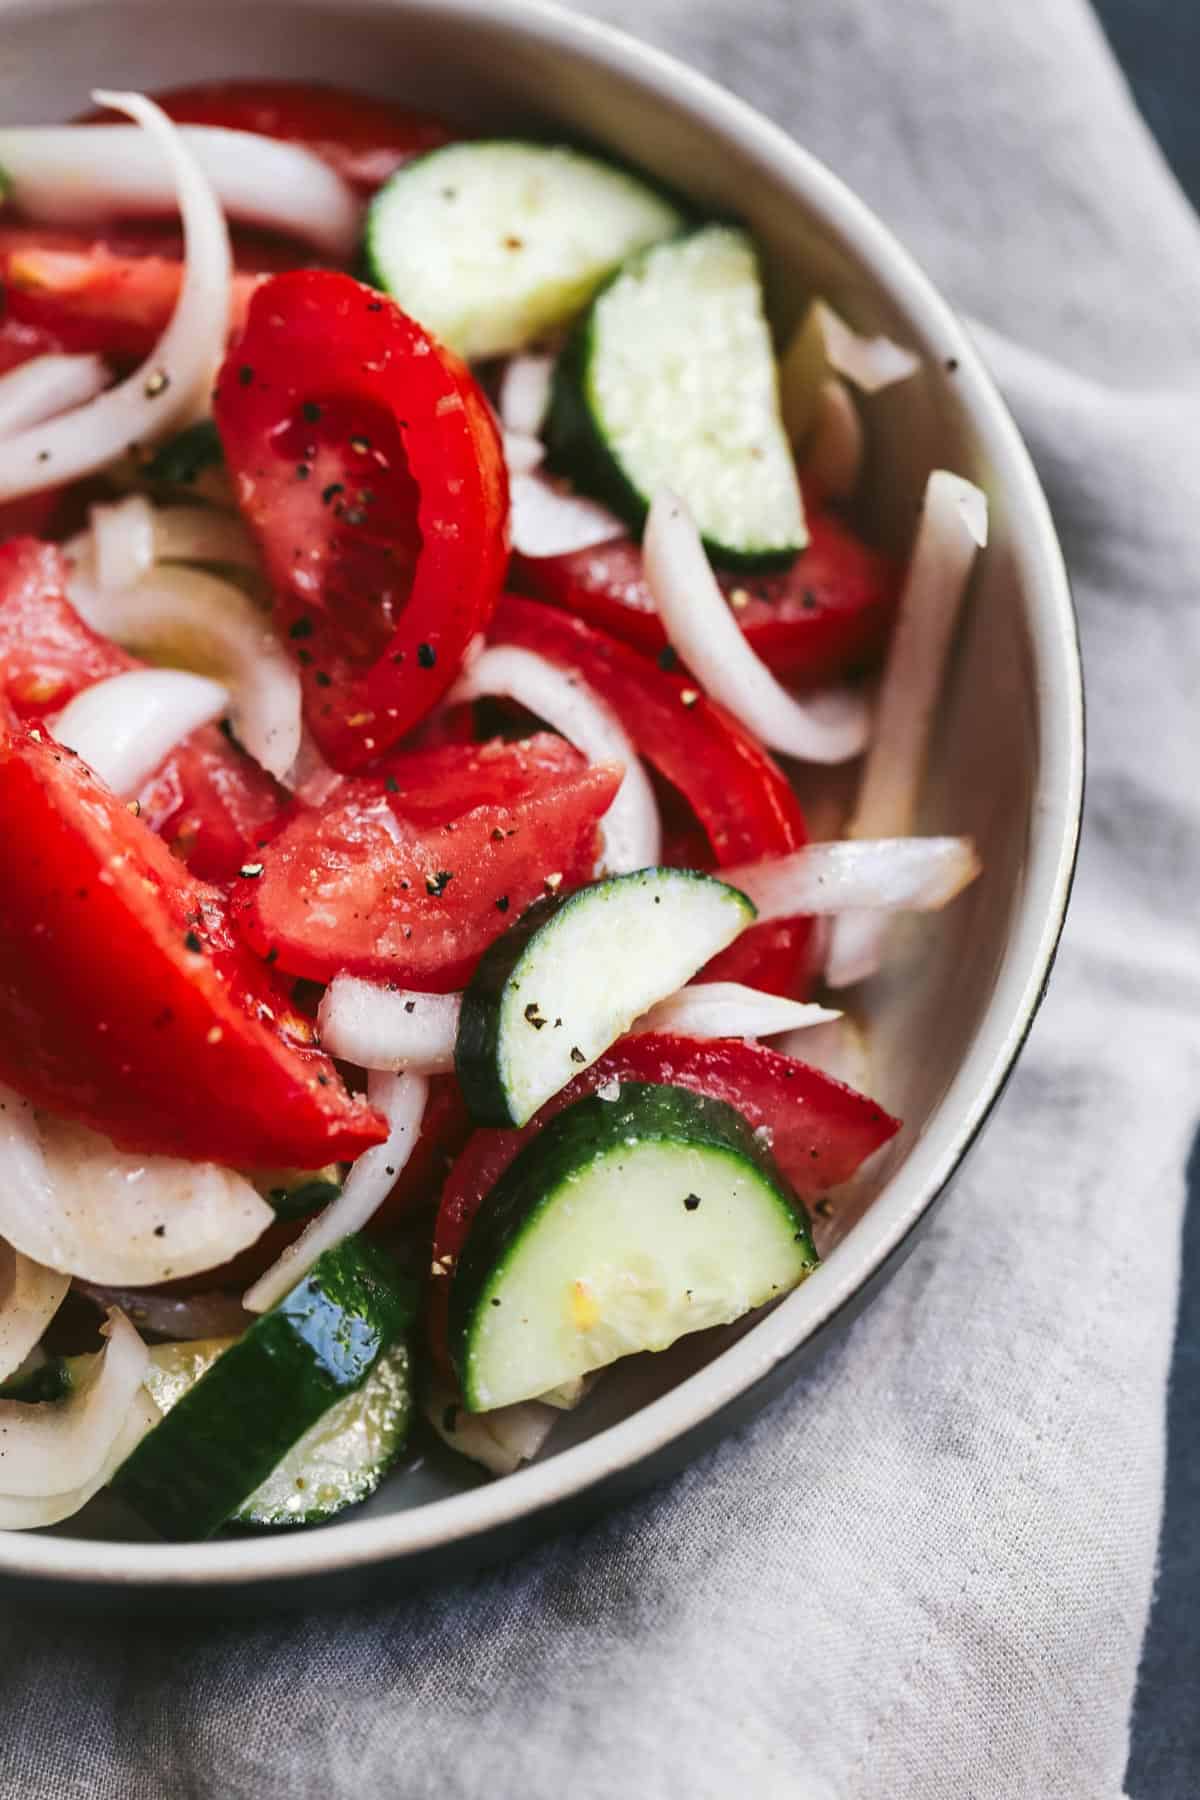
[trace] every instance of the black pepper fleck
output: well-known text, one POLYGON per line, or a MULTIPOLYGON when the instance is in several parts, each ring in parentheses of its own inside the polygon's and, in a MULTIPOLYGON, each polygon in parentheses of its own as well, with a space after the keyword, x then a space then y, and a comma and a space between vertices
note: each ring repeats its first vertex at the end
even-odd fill
POLYGON ((510 901, 508 895, 502 895, 496 900, 495 904, 498 911, 503 914, 507 912, 510 905, 510 901))
POLYGON ((317 686, 324 688, 329 688, 332 684, 332 679, 327 672, 319 670, 314 673, 314 680, 317 686))
POLYGON ((289 636, 296 640, 309 638, 313 633, 314 627, 312 619, 308 615, 294 620, 289 629, 289 636))
POLYGON ((426 892, 433 897, 439 897, 444 891, 449 882, 453 879, 453 872, 439 869, 433 877, 426 877, 426 892))
POLYGON ((422 643, 418 646, 417 657, 418 663, 422 668, 431 669, 436 665, 436 651, 433 646, 427 643, 422 643))
POLYGON ((321 408, 316 402, 304 402, 301 409, 305 421, 311 423, 319 421, 321 417, 321 408))
POLYGON ((249 365, 242 365, 239 369, 238 377, 239 381, 242 386, 248 386, 253 382, 254 376, 254 369, 249 365))
POLYGON ((690 1212, 698 1209, 701 1203, 701 1197, 694 1193, 690 1193, 684 1197, 684 1208, 690 1212))
POLYGON ((587 1061, 584 1052, 577 1046, 572 1046, 570 1053, 570 1059, 573 1063, 581 1065, 587 1061))
POLYGON ((543 1028, 547 1022, 546 1018, 540 1014, 539 1006, 535 1000, 525 1005, 524 1016, 534 1029, 539 1030, 543 1028))
POLYGON ((672 646, 666 645, 658 654, 657 660, 659 668, 665 671, 671 671, 678 666, 679 658, 677 653, 672 646))
POLYGON ((185 935, 184 939, 185 947, 191 952, 199 955, 202 951, 202 944, 200 938, 194 930, 189 930, 185 935))

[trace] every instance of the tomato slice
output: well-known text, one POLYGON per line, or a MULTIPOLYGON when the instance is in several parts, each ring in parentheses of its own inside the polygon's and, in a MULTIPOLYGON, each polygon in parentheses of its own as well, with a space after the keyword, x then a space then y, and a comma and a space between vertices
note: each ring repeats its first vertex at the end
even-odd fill
MULTIPOLYGON (((0 230, 0 274, 10 321, 29 330, 52 334, 57 348, 100 352, 121 361, 138 360, 148 354, 167 326, 176 305, 183 276, 182 240, 175 227, 130 229, 103 235, 21 226, 0 230)), ((313 260, 310 251, 259 235, 240 234, 235 246, 239 270, 232 282, 230 330, 235 334, 244 324, 250 297, 272 269, 304 266, 313 260)))
MULTIPOLYGON (((438 119, 362 93, 330 86, 277 80, 240 80, 203 83, 176 88, 154 96, 159 104, 175 122, 239 129, 306 145, 360 191, 370 193, 406 161, 451 139, 449 127, 438 119)), ((118 116, 100 113, 94 117, 113 119, 118 116)))
POLYGON ((254 294, 244 334, 220 370, 214 410, 241 509, 258 540, 275 590, 276 615, 301 665, 308 723, 328 761, 351 771, 387 750, 424 717, 452 684, 470 642, 491 617, 507 561, 508 485, 499 435, 486 400, 466 367, 389 301, 346 275, 313 270, 277 276, 254 294))
MULTIPOLYGON (((808 514, 810 545, 786 571, 751 576, 719 571, 718 579, 752 648, 780 678, 798 683, 835 679, 876 659, 887 641, 898 597, 898 574, 890 560, 864 543, 831 510, 814 505, 810 496, 808 514)), ((548 559, 515 559, 516 584, 650 654, 665 650, 666 638, 645 578, 640 546, 629 538, 548 559)))
MULTIPOLYGON (((77 693, 95 682, 140 666, 138 660, 85 624, 66 597, 63 559, 57 548, 25 539, 0 544, 0 687, 18 716, 27 721, 50 719, 77 693)), ((142 818, 200 878, 220 882, 231 880, 252 850, 271 832, 288 798, 269 776, 214 725, 198 731, 176 747, 138 797, 142 818)))
POLYGON ((285 993, 231 934, 220 892, 188 875, 152 831, 39 725, 23 726, 10 717, 0 734, 0 836, 12 848, 0 894, 0 1078, 37 1103, 105 1132, 122 1148, 250 1166, 276 1164, 312 1167, 355 1156, 386 1136, 386 1124, 365 1102, 347 1093, 330 1062, 312 1047, 308 1024, 290 1010, 285 993))
MULTIPOLYGON (((717 867, 791 851, 808 841, 802 808, 780 768, 749 732, 681 675, 653 663, 627 645, 552 607, 515 596, 503 597, 489 640, 520 645, 574 670, 615 710, 643 757, 687 800, 709 841, 717 867)), ((738 980, 771 991, 795 995, 807 985, 813 953, 813 923, 806 919, 752 928, 704 971, 711 978, 738 980)))
POLYGON ((800 1061, 743 1040, 701 1040, 670 1034, 649 1034, 622 1040, 573 1080, 521 1130, 480 1130, 471 1135, 443 1187, 434 1236, 433 1263, 447 1271, 430 1282, 428 1318, 431 1345, 439 1360, 446 1361, 446 1317, 451 1273, 480 1204, 519 1153, 558 1113, 611 1080, 653 1082, 683 1086, 734 1106, 754 1128, 765 1127, 771 1134, 772 1153, 800 1198, 810 1202, 849 1179, 867 1157, 895 1134, 901 1124, 871 1100, 800 1061))
POLYGON ((561 739, 544 733, 524 742, 445 747, 396 758, 385 781, 355 777, 330 795, 323 809, 300 812, 261 855, 262 875, 242 880, 235 896, 235 915, 248 943, 292 974, 327 981, 340 971, 430 991, 452 991, 464 983, 484 949, 546 889, 547 877, 560 876, 561 892, 590 880, 598 855, 597 822, 615 795, 622 773, 616 765, 589 766, 561 739))

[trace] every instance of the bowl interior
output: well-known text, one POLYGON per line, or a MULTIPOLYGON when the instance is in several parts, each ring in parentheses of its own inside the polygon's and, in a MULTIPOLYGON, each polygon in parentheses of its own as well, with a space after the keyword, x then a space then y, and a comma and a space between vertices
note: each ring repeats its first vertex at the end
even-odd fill
MULTIPOLYGON (((908 543, 927 471, 942 464, 981 482, 992 499, 992 540, 975 583, 940 726, 923 823, 928 829, 973 833, 983 853, 985 876, 947 915, 902 928, 890 972, 860 997, 873 1047, 874 1092, 906 1121, 904 1132, 828 1224, 826 1268, 802 1291, 738 1336, 707 1334, 609 1377, 555 1436, 543 1470, 515 1478, 503 1503, 452 1458, 428 1460, 391 1484, 353 1521, 287 1547, 204 1545, 189 1548, 193 1578, 261 1567, 311 1566, 341 1537, 364 1556, 399 1553, 436 1530, 469 1532, 568 1483, 586 1483, 613 1457, 632 1459, 699 1411, 715 1406, 809 1333, 881 1262, 945 1179, 993 1098, 1037 1000, 1065 899, 1079 798, 1079 684, 1068 596, 1042 500, 1017 438, 953 318, 864 210, 760 120, 665 62, 568 17, 479 0, 437 5, 307 3, 191 6, 184 0, 20 0, 3 6, 0 118, 41 123, 78 112, 93 85, 147 89, 223 75, 299 76, 346 83, 455 116, 477 129, 563 131, 592 139, 709 206, 742 216, 764 248, 775 321, 785 330, 814 291, 824 294, 860 328, 889 332, 925 354, 922 376, 867 402, 871 451, 868 507, 877 529, 898 550, 908 543), (419 1529, 388 1515, 425 1507, 419 1529), (428 1503, 477 1490, 429 1513, 428 1503)), ((81 1537, 128 1538, 130 1521, 99 1506, 59 1529, 59 1574, 87 1565, 81 1537)), ((124 1575, 178 1574, 179 1555, 145 1547, 141 1571, 125 1559, 124 1575)), ((41 1554, 9 1537, 0 1547, 0 1568, 30 1566, 41 1554)))

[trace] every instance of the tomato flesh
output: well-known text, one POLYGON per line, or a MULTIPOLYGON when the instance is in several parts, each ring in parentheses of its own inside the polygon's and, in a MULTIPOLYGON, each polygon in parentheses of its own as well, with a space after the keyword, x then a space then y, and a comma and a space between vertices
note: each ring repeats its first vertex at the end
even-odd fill
POLYGON ((390 302, 349 277, 324 270, 277 275, 252 297, 245 331, 220 372, 213 406, 240 508, 258 541, 275 594, 276 619, 300 666, 308 725, 326 757, 338 770, 354 771, 384 753, 426 716, 453 682, 473 637, 488 625, 507 562, 508 492, 501 443, 489 406, 468 369, 390 302))
POLYGON ((0 734, 0 834, 13 848, 0 889, 0 1078, 35 1102, 105 1132, 123 1149, 214 1160, 236 1166, 274 1164, 313 1167, 355 1156, 386 1135, 386 1124, 364 1101, 351 1097, 270 974, 243 949, 230 931, 221 894, 187 874, 163 843, 74 756, 37 725, 23 726, 11 717, 0 734))
POLYGON ((359 777, 343 782, 318 809, 301 811, 259 857, 264 873, 241 881, 235 896, 235 915, 248 942, 292 974, 328 981, 340 971, 429 991, 451 991, 464 984, 482 953, 546 888, 547 876, 561 892, 590 880, 598 855, 597 823, 620 785, 617 765, 588 766, 564 740, 544 734, 524 742, 444 747, 395 758, 385 779, 359 777))
POLYGON ((896 1133, 900 1123, 871 1100, 804 1063, 761 1045, 739 1040, 702 1040, 670 1034, 648 1034, 622 1040, 556 1094, 522 1130, 476 1130, 456 1161, 443 1188, 434 1235, 433 1264, 446 1272, 431 1279, 428 1320, 433 1353, 446 1364, 446 1317, 452 1272, 479 1206, 518 1154, 559 1112, 612 1080, 674 1084, 731 1104, 753 1127, 769 1130, 773 1155, 798 1196, 807 1203, 849 1179, 865 1159, 896 1133))
MULTIPOLYGON (((898 591, 898 574, 889 560, 859 539, 831 510, 811 504, 808 509, 810 544, 787 570, 772 574, 749 576, 719 571, 718 578, 748 643, 780 678, 798 683, 832 680, 874 661, 882 651, 893 621, 898 591)), ((517 585, 654 656, 665 649, 667 640, 645 577, 640 547, 632 538, 546 559, 518 558, 514 567, 517 585)))
MULTIPOLYGON (((590 687, 613 707, 641 754, 688 802, 710 845, 717 868, 794 850, 808 841, 803 812, 781 769, 746 729, 678 672, 658 666, 629 646, 550 606, 509 594, 499 606, 489 640, 524 647, 579 672, 590 687)), ((795 994, 804 990, 810 977, 814 934, 811 920, 803 919, 752 928, 703 972, 708 978, 737 979, 771 992, 795 994)))
MULTIPOLYGON (((19 718, 29 721, 48 720, 76 694, 100 680, 142 666, 136 658, 90 629, 67 599, 62 555, 55 547, 26 540, 0 544, 0 687, 19 718)), ((142 817, 196 876, 215 882, 228 882, 274 827, 288 798, 270 777, 215 726, 208 726, 177 745, 138 796, 142 817)))

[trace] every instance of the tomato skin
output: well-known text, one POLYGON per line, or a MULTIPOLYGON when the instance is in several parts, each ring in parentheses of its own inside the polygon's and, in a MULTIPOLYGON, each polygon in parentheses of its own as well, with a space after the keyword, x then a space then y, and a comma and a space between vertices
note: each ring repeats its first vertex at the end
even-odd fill
POLYGON ((427 991, 454 991, 468 978, 484 949, 545 891, 545 876, 559 873, 563 892, 590 879, 598 851, 596 825, 618 788, 621 771, 614 765, 589 766, 562 740, 543 733, 523 743, 450 746, 395 758, 387 781, 354 777, 332 793, 321 810, 307 809, 294 818, 260 856, 263 874, 240 882, 233 901, 235 918, 248 943, 261 954, 275 953, 280 969, 325 982, 341 971, 427 991))
POLYGON ((383 754, 428 714, 454 681, 473 637, 488 625, 499 591, 508 555, 508 488, 500 437, 486 400, 468 369, 389 301, 348 276, 324 270, 277 275, 254 293, 244 333, 220 371, 213 408, 241 510, 258 541, 275 593, 276 618, 300 665, 309 727, 330 764, 349 773, 383 754))
POLYGON ((162 109, 177 123, 208 125, 253 132, 309 147, 358 190, 369 194, 410 158, 451 140, 450 128, 440 120, 358 92, 330 86, 277 80, 239 80, 202 83, 172 89, 155 96, 162 109))
MULTIPOLYGON (((800 848, 808 839, 802 810, 781 769, 749 733, 721 707, 690 684, 686 677, 659 667, 633 649, 561 611, 538 602, 506 594, 497 611, 489 641, 519 645, 578 671, 587 683, 613 707, 643 757, 687 800, 707 837, 718 868, 800 848)), ((806 919, 753 928, 703 971, 710 978, 740 980, 769 991, 792 994, 803 991, 809 979, 813 939, 812 922, 806 919)))
POLYGON ((308 1168, 355 1156, 386 1135, 386 1124, 365 1102, 348 1095, 328 1060, 313 1049, 278 983, 235 941, 220 893, 185 872, 164 844, 72 754, 36 725, 23 727, 10 717, 0 736, 0 834, 20 852, 11 858, 0 891, 0 1078, 35 1102, 103 1131, 124 1149, 213 1160, 239 1167, 275 1163, 308 1168))
MULTIPOLYGON (((876 659, 883 650, 893 621, 898 593, 898 574, 891 562, 852 533, 829 509, 815 506, 810 498, 808 513, 810 544, 788 570, 754 577, 719 571, 718 580, 725 593, 740 597, 734 614, 749 644, 780 678, 798 683, 833 680, 876 659)), ((515 584, 653 656, 666 648, 666 637, 645 579, 640 546, 627 538, 590 549, 544 559, 515 558, 515 584)))
MULTIPOLYGON (((56 547, 24 539, 0 544, 0 686, 19 718, 38 722, 58 712, 74 695, 98 681, 143 665, 120 647, 92 631, 66 598, 64 558, 56 547)), ((138 796, 142 818, 200 878, 221 883, 233 879, 251 851, 272 831, 289 798, 266 773, 214 726, 208 726, 177 746, 138 796)))
POLYGON ((427 1316, 432 1350, 447 1367, 446 1328, 450 1276, 479 1207, 516 1156, 558 1113, 612 1079, 678 1085, 732 1105, 754 1128, 767 1127, 775 1160, 799 1197, 807 1203, 849 1179, 866 1157, 892 1137, 901 1124, 871 1100, 796 1059, 740 1039, 702 1040, 671 1034, 648 1034, 620 1041, 567 1085, 522 1129, 479 1129, 468 1139, 443 1188, 434 1235, 433 1262, 448 1272, 431 1278, 427 1316))

